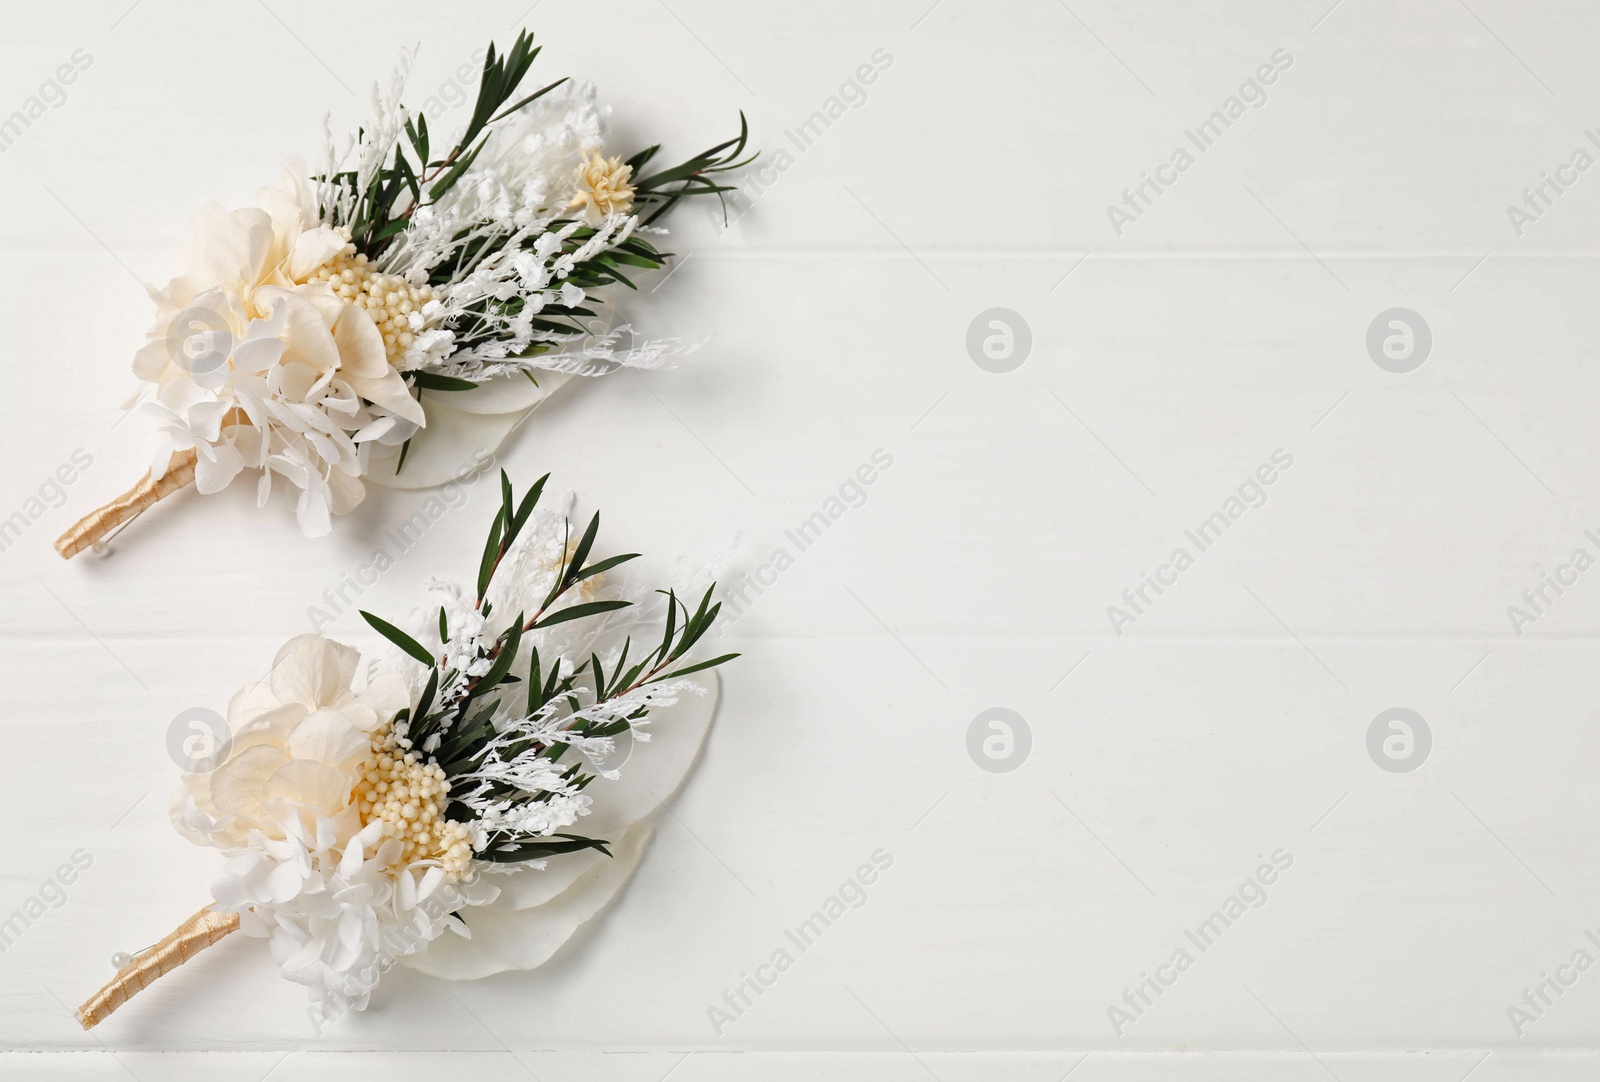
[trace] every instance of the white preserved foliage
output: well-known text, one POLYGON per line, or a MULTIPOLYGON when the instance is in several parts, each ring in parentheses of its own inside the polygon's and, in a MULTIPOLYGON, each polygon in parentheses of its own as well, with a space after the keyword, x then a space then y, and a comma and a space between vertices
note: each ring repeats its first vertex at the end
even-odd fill
MULTIPOLYGON (((573 216, 586 156, 604 144, 607 107, 599 106, 592 84, 569 82, 555 88, 493 127, 469 169, 436 201, 404 209, 409 221, 375 261, 378 270, 417 285, 433 282, 436 299, 407 316, 413 340, 396 367, 478 382, 530 368, 596 377, 622 367, 656 368, 687 347, 673 339, 618 347, 627 325, 613 327, 596 318, 581 329, 557 330, 532 324, 548 306, 578 307, 589 297, 569 279, 575 266, 617 249, 641 228, 638 216, 619 211, 590 222, 573 216), (570 247, 574 233, 593 228, 593 235, 570 247), (514 315, 500 308, 516 300, 514 315)), ((359 187, 323 180, 316 186, 329 225, 349 225, 356 212, 357 198, 403 138, 408 114, 398 99, 404 64, 387 98, 374 93, 375 118, 362 139, 335 153, 330 142, 324 178, 354 170, 359 187)))

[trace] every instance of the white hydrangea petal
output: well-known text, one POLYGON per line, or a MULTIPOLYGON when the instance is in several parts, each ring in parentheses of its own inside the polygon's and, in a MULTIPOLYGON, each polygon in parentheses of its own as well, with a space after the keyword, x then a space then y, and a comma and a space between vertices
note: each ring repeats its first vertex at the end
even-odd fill
POLYGON ((411 395, 403 380, 390 364, 382 335, 366 311, 354 305, 347 305, 332 330, 340 358, 340 374, 359 395, 398 416, 423 426, 426 420, 420 405, 411 395))
POLYGON ((348 242, 341 234, 325 226, 319 226, 301 233, 295 240, 289 259, 288 270, 291 277, 297 281, 305 279, 321 266, 331 260, 342 251, 348 242))
POLYGON ((370 736, 358 727, 339 709, 322 708, 307 715, 290 733, 287 744, 290 753, 294 758, 312 759, 329 764, 348 764, 367 754, 371 745, 370 736))
POLYGON ((282 702, 273 691, 269 681, 260 681, 247 685, 236 692, 229 702, 227 718, 231 730, 237 734, 246 726, 263 715, 281 708, 282 702))
POLYGON ((231 447, 224 444, 205 448, 196 458, 195 478, 196 490, 202 494, 210 494, 226 488, 238 475, 243 468, 242 457, 231 447))
POLYGON ((298 703, 308 709, 314 709, 335 702, 340 694, 348 689, 359 664, 360 652, 354 648, 316 634, 305 634, 293 638, 281 648, 275 658, 270 678, 271 691, 284 703, 298 703))
POLYGON ((299 893, 302 883, 302 877, 298 869, 293 864, 281 864, 274 868, 269 877, 270 897, 273 902, 281 905, 295 898, 299 893))
POLYGON ((331 497, 330 510, 335 514, 347 514, 363 501, 365 494, 365 487, 360 478, 336 469, 328 478, 328 486, 331 497))
POLYGON ((380 724, 387 724, 401 711, 411 705, 411 693, 405 676, 398 672, 381 672, 373 675, 368 681, 366 688, 356 697, 356 702, 370 709, 376 722, 380 724))
POLYGON ((296 508, 297 522, 307 538, 318 538, 328 535, 331 531, 331 507, 328 495, 321 491, 320 487, 303 490, 297 502, 296 508))
POLYGON ((376 439, 383 436, 396 426, 397 418, 391 415, 379 417, 356 432, 352 438, 355 443, 360 443, 376 439))
POLYGON ((276 337, 264 337, 245 341, 235 346, 232 355, 232 360, 237 371, 245 373, 254 373, 263 371, 278 363, 284 352, 284 343, 276 337))
POLYGON ((275 307, 281 305, 285 321, 283 333, 285 348, 281 362, 274 370, 287 367, 304 367, 314 375, 307 385, 323 373, 340 365, 339 352, 332 335, 316 306, 305 298, 287 289, 266 288, 258 291, 261 303, 275 307))
POLYGON ((291 759, 272 773, 265 786, 264 795, 270 807, 281 809, 284 821, 289 824, 297 820, 289 813, 302 809, 329 816, 347 805, 354 780, 350 774, 330 764, 307 759, 291 759))
POLYGON ((257 821, 262 818, 266 785, 273 773, 289 760, 280 748, 267 745, 257 745, 244 749, 212 772, 210 787, 213 804, 223 813, 257 821))
POLYGON ((297 983, 308 984, 314 983, 324 970, 321 958, 322 945, 317 940, 306 943, 292 954, 280 961, 280 969, 286 978, 297 983))
POLYGON ((258 744, 268 744, 282 747, 308 711, 297 702, 273 707, 248 719, 242 718, 235 724, 230 710, 231 744, 232 753, 237 754, 246 748, 258 744))
POLYGON ((452 409, 439 400, 446 396, 431 396, 428 409, 430 425, 412 436, 402 471, 398 467, 401 447, 380 441, 363 445, 372 449, 366 476, 373 484, 401 490, 414 490, 435 487, 456 479, 464 472, 478 468, 517 426, 521 418, 517 413, 476 416, 452 409))

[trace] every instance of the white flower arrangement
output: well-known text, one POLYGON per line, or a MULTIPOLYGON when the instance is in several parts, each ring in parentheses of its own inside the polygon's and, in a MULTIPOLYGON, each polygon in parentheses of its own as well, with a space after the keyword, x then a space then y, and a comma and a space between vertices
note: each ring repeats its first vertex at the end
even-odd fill
POLYGON ((631 269, 658 270, 671 259, 648 239, 665 231, 653 224, 682 198, 726 193, 716 177, 743 165, 748 132, 741 113, 740 134, 672 168, 648 171, 659 145, 624 158, 605 155, 607 113, 590 85, 559 80, 518 98, 517 94, 539 50, 525 31, 502 56, 489 46, 472 115, 449 150, 434 147, 425 115, 412 113, 400 102, 410 58, 405 57, 386 94, 373 89, 373 117, 359 133, 337 148, 331 133, 318 171, 291 162, 280 186, 259 192, 259 206, 231 211, 210 204, 196 218, 180 253, 177 276, 152 295, 158 312, 132 367, 148 392, 159 435, 148 475, 134 490, 77 523, 55 545, 64 558, 82 551, 165 496, 191 483, 202 493, 218 492, 247 472, 257 475, 258 504, 266 504, 277 477, 298 491, 297 519, 306 536, 321 536, 364 499, 366 479, 395 483, 427 426, 431 395, 475 402, 472 412, 522 412, 569 377, 601 375, 623 367, 656 367, 686 347, 674 340, 635 340, 610 303, 610 286, 633 288, 631 269))
POLYGON ((235 930, 266 940, 283 977, 307 987, 317 1023, 366 1006, 382 972, 397 961, 459 979, 539 963, 616 889, 639 854, 638 821, 678 785, 693 759, 716 701, 708 671, 738 655, 695 661, 689 655, 718 617, 710 588, 694 607, 667 591, 660 612, 647 614, 608 573, 637 554, 591 559, 599 515, 577 539, 565 515, 538 509, 544 478, 519 500, 502 473, 502 501, 483 553, 475 592, 435 582, 439 604, 416 618, 412 633, 363 612, 392 648, 362 680, 358 650, 311 633, 284 645, 265 680, 240 690, 229 703, 226 747, 185 775, 171 808, 174 825, 187 839, 225 853, 224 875, 212 885, 213 902, 162 941, 133 958, 78 1013, 88 1029, 149 983, 235 930), (628 793, 614 755, 620 737, 651 748, 648 724, 663 717, 679 723, 662 731, 670 751, 629 757, 629 772, 643 758, 643 788, 628 793), (461 951, 423 962, 447 931, 471 939, 481 911, 491 940, 476 956, 461 951), (607 877, 583 862, 613 853, 600 830, 621 835, 623 871, 607 877), (581 820, 599 829, 574 834, 581 820))

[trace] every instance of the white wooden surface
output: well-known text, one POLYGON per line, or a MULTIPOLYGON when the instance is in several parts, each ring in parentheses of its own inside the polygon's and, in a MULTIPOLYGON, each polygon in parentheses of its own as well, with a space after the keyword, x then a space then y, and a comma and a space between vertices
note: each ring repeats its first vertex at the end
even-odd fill
MULTIPOLYGON (((1 916, 22 905, 79 849, 93 863, 0 959, 0 1072, 10 1079, 185 1078, 780 1079, 1580 1079, 1600 1069, 1600 969, 1588 972, 1519 1036, 1506 1012, 1600 928, 1598 847, 1600 572, 1585 575, 1518 636, 1505 611, 1600 527, 1594 303, 1600 277, 1600 171, 1584 173, 1519 237, 1504 209, 1573 154, 1600 120, 1599 17, 1586 4, 1440 0, 1116 4, 1030 0, 753 5, 715 2, 321 4, 97 0, 10 10, 0 48, 0 117, 81 49, 93 62, 0 157, 0 320, 6 344, 0 511, 38 517, 0 557, 3 716, 1 916), (657 136, 682 153, 721 137, 742 107, 775 167, 725 236, 695 207, 676 218, 682 268, 635 307, 648 329, 710 339, 681 369, 576 387, 534 418, 498 457, 524 483, 546 469, 604 515, 611 545, 649 550, 663 574, 691 575, 713 561, 768 582, 722 639, 739 650, 707 754, 621 901, 543 970, 456 986, 394 973, 371 1011, 316 1036, 258 943, 229 941, 87 1036, 68 1010, 110 974, 109 954, 147 943, 197 906, 215 864, 166 825, 167 722, 189 706, 221 707, 422 496, 379 493, 330 541, 304 542, 287 514, 258 515, 246 490, 177 500, 127 533, 108 560, 57 561, 50 539, 141 471, 142 422, 116 424, 149 306, 137 281, 163 281, 184 220, 203 199, 246 203, 289 153, 315 154, 324 109, 343 131, 402 46, 421 41, 412 101, 443 93, 455 64, 525 21, 547 44, 539 68, 598 81, 626 142, 657 136), (1116 635, 1106 613, 1279 448, 1294 465, 1145 615, 1116 635), (1293 63, 1120 237, 1105 212, 1279 49, 1293 63), (1117 1032, 1107 1013, 1277 850, 1293 864, 1137 1021, 1117 1032), (851 909, 721 1033, 708 1014, 879 849, 894 861, 851 909), (1009 375, 982 371, 966 352, 968 323, 995 306, 1019 312, 1032 330, 1032 355, 1009 375), (1421 369, 1392 375, 1367 356, 1367 324, 1396 306, 1423 314, 1435 344, 1421 369), (1365 747, 1372 718, 1401 705, 1427 718, 1434 747, 1414 773, 1380 770, 1365 747), (994 706, 1026 718, 1032 754, 1011 774, 983 771, 967 753, 968 723, 994 706), (803 552, 787 536, 879 452, 893 463, 803 552), (802 153, 787 137, 881 49, 877 81, 802 153), (93 461, 54 507, 26 503, 78 449, 93 461)), ((491 506, 474 493, 359 599, 364 608, 405 612, 428 575, 465 572, 491 506)), ((348 614, 333 631, 371 642, 348 614)))

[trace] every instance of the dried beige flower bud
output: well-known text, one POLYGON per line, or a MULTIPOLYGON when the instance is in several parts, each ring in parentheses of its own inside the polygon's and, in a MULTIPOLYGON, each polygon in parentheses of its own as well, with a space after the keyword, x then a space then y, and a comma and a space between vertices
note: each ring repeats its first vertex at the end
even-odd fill
POLYGON ((635 188, 630 184, 632 167, 624 164, 620 157, 605 158, 597 148, 585 153, 578 170, 578 189, 568 206, 568 210, 581 210, 581 215, 588 224, 595 225, 611 214, 627 214, 631 209, 635 188))

